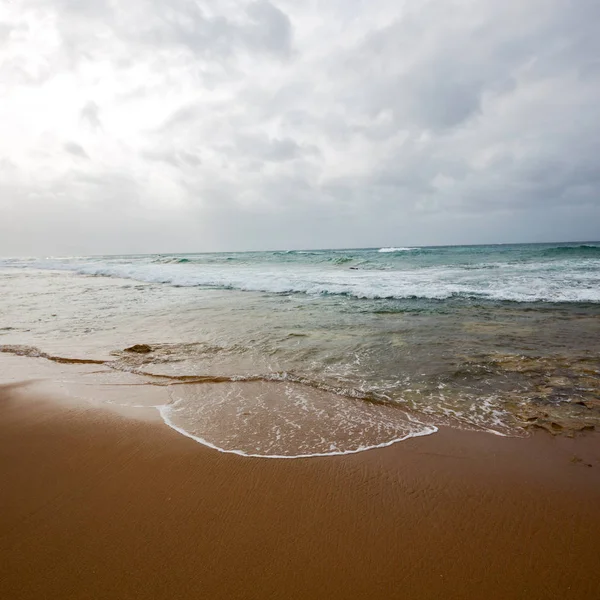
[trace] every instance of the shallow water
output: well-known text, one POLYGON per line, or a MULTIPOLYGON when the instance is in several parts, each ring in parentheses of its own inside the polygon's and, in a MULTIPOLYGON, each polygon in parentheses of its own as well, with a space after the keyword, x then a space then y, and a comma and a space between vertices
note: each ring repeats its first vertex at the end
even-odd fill
POLYGON ((161 410, 164 418, 183 432, 220 449, 254 455, 287 456, 345 453, 432 432, 440 424, 481 429, 504 435, 523 435, 534 426, 565 434, 600 426, 600 244, 575 244, 289 252, 118 257, 96 257, 0 260, 0 349, 9 354, 40 356, 68 367, 68 360, 96 360, 100 369, 133 374, 145 382, 169 387, 169 400, 161 410), (149 344, 142 353, 124 350, 136 344, 149 344))

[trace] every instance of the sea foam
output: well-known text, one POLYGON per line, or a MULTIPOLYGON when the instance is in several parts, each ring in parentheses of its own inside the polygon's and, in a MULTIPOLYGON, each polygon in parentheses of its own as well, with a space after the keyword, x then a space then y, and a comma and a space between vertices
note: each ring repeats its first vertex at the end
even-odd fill
POLYGON ((408 247, 383 247, 378 250, 379 253, 385 253, 406 252, 411 251, 418 250, 418 248, 408 247))
MULTIPOLYGON (((296 259, 292 262, 256 259, 243 262, 195 262, 178 259, 157 263, 155 257, 128 257, 85 259, 0 260, 0 267, 70 271, 81 275, 123 278, 142 282, 183 287, 198 287, 284 294, 337 295, 363 299, 417 299, 442 300, 453 298, 515 302, 600 303, 600 259, 587 257, 571 259, 503 262, 496 263, 469 261, 462 264, 405 265, 385 262, 378 263, 369 258, 367 268, 354 261, 347 268, 344 263, 353 257, 331 252, 330 262, 310 262, 314 257, 296 259)), ((371 256, 378 256, 378 252, 372 251, 371 256)))
POLYGON ((303 458, 351 454, 387 446, 407 439, 431 434, 437 432, 437 427, 422 423, 395 405, 374 403, 346 397, 292 383, 263 381, 179 386, 171 388, 172 403, 158 408, 165 423, 180 433, 219 451, 250 457, 273 458, 303 458))

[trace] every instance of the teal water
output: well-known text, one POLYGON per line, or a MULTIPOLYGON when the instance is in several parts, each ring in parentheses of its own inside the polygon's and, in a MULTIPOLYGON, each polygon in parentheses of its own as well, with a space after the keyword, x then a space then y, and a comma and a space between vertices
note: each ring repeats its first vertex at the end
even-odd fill
POLYGON ((533 244, 511 245, 292 251, 232 253, 12 259, 0 260, 0 267, 15 267, 73 271, 82 274, 129 278, 145 282, 170 284, 176 286, 233 289, 279 293, 295 293, 341 295, 366 299, 417 299, 442 300, 457 298, 525 302, 600 302, 600 242, 564 244, 533 244))

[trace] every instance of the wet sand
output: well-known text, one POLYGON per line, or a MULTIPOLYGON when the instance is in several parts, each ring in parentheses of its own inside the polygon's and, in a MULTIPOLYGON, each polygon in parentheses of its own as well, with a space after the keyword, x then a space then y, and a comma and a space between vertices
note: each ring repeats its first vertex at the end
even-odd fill
POLYGON ((527 439, 508 439, 488 434, 450 430, 350 456, 291 460, 250 459, 213 451, 165 427, 152 409, 126 416, 87 406, 59 402, 27 387, 0 387, 0 467, 3 479, 0 500, 0 599, 263 599, 361 598, 462 599, 600 599, 600 435, 591 433, 574 439, 554 438, 544 432, 527 439))

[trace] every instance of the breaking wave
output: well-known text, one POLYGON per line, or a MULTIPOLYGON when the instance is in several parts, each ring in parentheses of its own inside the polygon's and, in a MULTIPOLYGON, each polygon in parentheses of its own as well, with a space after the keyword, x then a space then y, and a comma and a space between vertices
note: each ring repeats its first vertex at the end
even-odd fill
MULTIPOLYGON (((159 385, 168 388, 169 403, 154 405, 167 425, 185 436, 219 451, 248 457, 289 459, 344 455, 387 446, 411 438, 436 433, 437 427, 420 421, 393 403, 371 398, 362 393, 346 394, 304 378, 285 373, 253 376, 174 376, 145 373, 138 368, 129 368, 120 360, 97 361, 53 356, 31 346, 0 346, 0 352, 45 359, 64 364, 102 364, 110 369, 144 377, 145 381, 133 385, 159 385)), ((97 386, 106 385, 106 374, 102 375, 97 386)))
POLYGON ((419 248, 409 247, 383 247, 378 250, 379 253, 385 253, 406 252, 419 250, 419 248))
POLYGON ((552 247, 544 250, 544 254, 551 256, 600 256, 600 245, 586 244, 580 244, 578 245, 569 245, 552 247))
POLYGON ((545 246, 535 245, 497 249, 489 247, 431 248, 388 247, 375 250, 299 251, 234 254, 125 256, 58 259, 0 259, 0 268, 36 269, 68 271, 82 275, 129 279, 152 284, 164 284, 176 287, 193 287, 236 290, 280 294, 301 294, 373 299, 408 300, 413 299, 439 300, 456 299, 483 301, 574 303, 600 303, 600 245, 587 244, 545 246), (408 261, 401 258, 409 255, 415 258, 408 261))
POLYGON ((363 299, 419 299, 442 300, 457 298, 481 300, 521 302, 579 302, 600 303, 600 278, 596 270, 587 270, 578 274, 565 269, 544 270, 544 265, 523 264, 501 269, 499 273, 488 265, 484 267, 441 267, 406 270, 339 269, 312 267, 297 268, 274 265, 269 267, 209 265, 148 264, 127 263, 123 264, 98 262, 85 264, 47 262, 36 264, 36 268, 71 271, 83 275, 130 279, 148 283, 171 285, 177 287, 199 287, 213 289, 227 289, 280 294, 337 295, 363 299))

